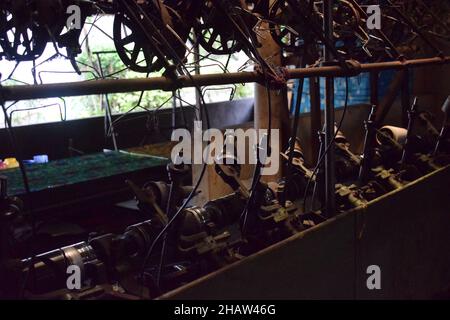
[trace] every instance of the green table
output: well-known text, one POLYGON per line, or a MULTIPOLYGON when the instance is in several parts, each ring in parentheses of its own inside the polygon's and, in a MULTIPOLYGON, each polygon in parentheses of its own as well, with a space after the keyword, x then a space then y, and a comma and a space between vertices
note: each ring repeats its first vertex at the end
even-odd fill
MULTIPOLYGON (((101 195, 110 197, 127 189, 124 181, 129 178, 137 183, 141 183, 151 180, 160 180, 166 177, 165 167, 169 161, 165 158, 121 152, 106 152, 53 161, 43 164, 26 165, 26 169, 35 209, 47 206, 59 206, 62 202, 70 203, 79 202, 87 198, 91 199, 101 195)), ((8 194, 26 198, 22 175, 19 168, 0 171, 0 175, 6 176, 8 180, 8 194)))

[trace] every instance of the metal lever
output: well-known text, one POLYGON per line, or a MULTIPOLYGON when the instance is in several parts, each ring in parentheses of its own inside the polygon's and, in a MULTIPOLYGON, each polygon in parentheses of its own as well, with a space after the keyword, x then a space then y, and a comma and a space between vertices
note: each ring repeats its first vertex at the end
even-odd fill
POLYGON ((417 113, 418 105, 418 97, 415 97, 413 104, 411 108, 408 112, 408 118, 409 118, 407 131, 407 135, 403 151, 401 162, 402 166, 408 162, 410 155, 410 148, 412 135, 413 133, 412 132, 414 125, 417 113))
POLYGON ((291 148, 287 149, 285 153, 281 153, 281 156, 287 160, 287 161, 292 160, 292 165, 296 168, 303 174, 305 178, 309 179, 313 179, 313 173, 310 169, 305 166, 305 163, 301 146, 299 141, 297 137, 295 140, 293 151, 291 155, 291 148))
POLYGON ((227 177, 232 178, 236 184, 232 184, 236 186, 237 186, 239 190, 242 194, 244 197, 249 198, 250 194, 247 188, 244 184, 240 178, 240 175, 238 171, 233 166, 224 164, 216 164, 216 170, 221 177, 224 178, 225 182, 227 182, 226 176, 227 177), (222 176, 224 174, 226 177, 222 176))
POLYGON ((146 190, 145 192, 131 181, 130 180, 126 180, 126 184, 131 188, 136 197, 139 202, 149 205, 155 209, 156 215, 157 217, 164 226, 168 223, 168 219, 166 215, 160 207, 156 202, 156 197, 152 190, 150 189, 146 190))
POLYGON ((374 147, 373 149, 376 133, 375 121, 376 119, 376 109, 377 109, 376 105, 373 105, 368 119, 365 123, 366 134, 365 139, 363 156, 359 174, 359 182, 362 184, 366 184, 370 169, 372 165, 371 161, 373 157, 374 147))
POLYGON ((435 155, 440 152, 441 145, 446 138, 448 133, 449 126, 450 112, 450 97, 449 95, 443 105, 442 110, 445 114, 444 123, 442 129, 440 133, 435 147, 434 154, 435 155))

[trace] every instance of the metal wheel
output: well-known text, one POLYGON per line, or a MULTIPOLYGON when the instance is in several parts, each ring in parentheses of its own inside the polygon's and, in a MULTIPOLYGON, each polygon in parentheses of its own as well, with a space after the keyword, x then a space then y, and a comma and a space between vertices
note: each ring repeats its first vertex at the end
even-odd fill
POLYGON ((290 6, 289 1, 283 0, 277 0, 271 7, 269 13, 269 26, 271 35, 274 41, 282 48, 288 51, 296 51, 303 47, 305 41, 304 37, 307 32, 302 32, 303 28, 302 23, 294 9, 290 6))
POLYGON ((339 0, 335 5, 333 9, 333 18, 335 25, 335 31, 338 37, 342 38, 347 37, 355 37, 355 33, 357 32, 361 22, 361 18, 359 12, 354 8, 352 4, 344 0, 339 0))
POLYGON ((145 73, 158 71, 164 66, 154 51, 154 47, 148 43, 138 22, 134 21, 129 15, 124 12, 117 12, 115 16, 113 27, 113 36, 115 45, 117 52, 123 63, 133 71, 145 73))
POLYGON ((8 60, 24 61, 28 61, 36 59, 40 57, 44 51, 47 43, 47 38, 45 29, 36 24, 31 17, 31 12, 25 8, 21 8, 21 10, 13 10, 4 8, 0 8, 0 44, 3 50, 4 54, 8 60))
POLYGON ((211 1, 205 1, 205 2, 200 11, 200 16, 194 28, 196 33, 199 44, 208 52, 217 55, 223 55, 235 53, 241 49, 241 46, 238 42, 236 37, 237 33, 231 21, 227 18, 226 14, 211 1))
POLYGON ((360 34, 361 18, 360 14, 352 4, 345 0, 341 0, 334 4, 333 11, 334 30, 335 38, 335 45, 338 50, 349 58, 351 57, 355 59, 361 60, 361 59, 365 60, 368 56, 362 48, 364 44, 363 42, 364 34, 360 34))

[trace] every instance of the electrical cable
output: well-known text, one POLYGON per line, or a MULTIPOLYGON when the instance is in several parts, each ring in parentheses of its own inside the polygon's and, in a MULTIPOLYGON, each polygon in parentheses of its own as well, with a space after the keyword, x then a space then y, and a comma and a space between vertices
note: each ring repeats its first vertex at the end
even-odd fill
MULTIPOLYGON (((254 176, 253 174, 252 182, 249 199, 247 200, 246 205, 241 215, 242 224, 241 225, 241 232, 243 236, 246 231, 249 210, 250 210, 256 195, 256 189, 258 185, 261 178, 261 174, 258 162, 255 168, 254 176)), ((256 47, 254 47, 254 53, 259 63, 263 73, 266 79, 266 83, 268 104, 268 137, 267 148, 266 153, 270 154, 271 131, 272 129, 272 112, 270 87, 268 77, 267 71, 265 67, 267 65, 259 53, 256 47)), ((250 41, 249 43, 254 46, 250 41)))
MULTIPOLYGON (((295 107, 294 114, 294 121, 292 131, 292 135, 289 141, 288 162, 287 173, 284 188, 282 195, 282 206, 285 207, 286 205, 286 199, 289 183, 292 178, 293 156, 294 156, 295 144, 296 141, 299 122, 299 118, 301 109, 301 102, 303 94, 304 84, 304 78, 300 78, 297 89, 297 94, 295 107)), ((306 63, 302 60, 301 66, 304 68, 306 63)), ((306 48, 307 46, 305 44, 304 54, 306 54, 307 49, 306 48)))
MULTIPOLYGON (((251 51, 255 57, 261 69, 266 80, 265 86, 266 86, 268 98, 268 126, 267 155, 270 155, 270 150, 272 123, 272 105, 270 88, 269 77, 267 70, 268 69, 272 70, 269 64, 263 59, 255 45, 245 37, 248 35, 242 30, 237 22, 236 23, 231 15, 229 18, 235 26, 236 29, 240 32, 242 37, 246 40, 247 45, 250 46, 251 51)), ((261 168, 257 162, 255 169, 252 180, 252 184, 250 190, 250 195, 248 199, 245 207, 241 215, 241 232, 244 236, 246 229, 249 211, 252 207, 253 202, 256 195, 256 189, 258 185, 261 178, 261 168)), ((244 21, 243 25, 249 35, 249 31, 244 21)), ((259 151, 257 158, 259 162, 259 151)), ((251 56, 250 59, 253 60, 251 56)), ((243 17, 237 16, 241 18, 243 17)))
POLYGON ((343 124, 343 122, 345 118, 348 107, 349 89, 348 77, 345 77, 346 87, 345 102, 342 115, 339 124, 336 129, 335 134, 331 142, 327 147, 320 157, 311 177, 309 178, 306 186, 305 189, 303 201, 303 212, 306 213, 307 196, 309 189, 310 185, 315 177, 316 177, 320 168, 321 167, 326 155, 331 149, 331 148, 335 146, 335 141, 338 134, 343 124))
MULTIPOLYGON (((257 169, 260 167, 256 163, 255 171, 252 180, 252 184, 251 186, 249 199, 247 200, 246 205, 241 215, 242 224, 241 227, 241 232, 243 236, 246 230, 246 226, 248 217, 248 213, 251 208, 256 192, 255 192, 258 184, 261 178, 261 172, 257 169)), ((268 134, 267 149, 266 151, 269 156, 270 153, 271 130, 272 124, 271 120, 272 118, 271 95, 268 82, 266 85, 268 96, 268 134)), ((257 155, 259 161, 259 151, 257 155)))
MULTIPOLYGON (((175 221, 178 216, 184 209, 196 193, 199 186, 204 176, 207 166, 205 163, 201 172, 197 183, 191 193, 185 201, 181 207, 169 222, 155 239, 147 255, 143 265, 143 270, 145 270, 146 262, 150 257, 153 249, 158 241, 168 230, 171 225, 175 221)), ((205 101, 200 88, 196 85, 197 92, 200 96, 201 100, 201 106, 205 111, 204 115, 205 115, 208 129, 209 127, 209 118, 207 110, 205 101)), ((269 98, 269 114, 271 113, 271 109, 270 92, 269 83, 266 84, 269 98)), ((269 137, 268 142, 270 145, 271 127, 271 116, 269 116, 269 137)), ((187 72, 189 77, 193 80, 192 76, 186 66, 182 65, 182 68, 187 72)), ((260 56, 258 56, 260 64, 264 67, 264 60, 262 60, 260 56)), ((254 177, 254 181, 258 182, 260 178, 260 174, 254 177)), ((24 173, 24 184, 27 185, 26 171, 24 173)), ((263 71, 266 75, 266 68, 263 67, 263 71)), ((64 56, 60 52, 59 55, 64 56)), ((149 35, 145 32, 144 32, 147 36, 149 35)), ((31 271, 30 267, 28 271, 31 271)), ((168 46, 170 49, 174 50, 168 46)))
MULTIPOLYGON (((135 110, 139 108, 143 109, 144 111, 145 112, 150 113, 154 113, 159 110, 170 101, 174 97, 170 97, 167 99, 161 104, 157 107, 153 109, 149 109, 145 107, 140 105, 141 100, 134 106, 121 115, 111 123, 113 124, 111 125, 115 126, 126 121, 128 121, 131 119, 123 119, 125 118, 129 115, 135 110)), ((109 137, 111 135, 111 131, 109 129, 108 134, 109 137)))
MULTIPOLYGON (((141 276, 142 280, 145 272, 145 269, 156 245, 159 241, 166 233, 183 211, 191 200, 197 193, 197 191, 206 172, 207 167, 207 163, 205 162, 200 173, 198 180, 192 191, 184 201, 182 205, 174 215, 155 238, 152 244, 146 254, 142 265, 141 272, 141 276)), ((209 129, 210 123, 208 112, 205 101, 200 88, 195 82, 193 77, 189 71, 184 65, 180 58, 175 54, 174 57, 180 65, 182 69, 184 69, 188 76, 193 82, 196 89, 200 97, 201 104, 201 108, 204 109, 204 114, 207 128, 209 129)), ((146 12, 139 6, 139 10, 143 16, 146 16, 146 12)), ((138 20, 136 21, 144 31, 146 28, 142 25, 141 21, 138 20)), ((144 32, 150 42, 153 38, 146 32, 144 32)), ((164 38, 159 30, 155 30, 163 40, 164 38)), ((169 45, 171 44, 166 43, 169 49, 174 52, 174 49, 169 45)), ((141 290, 141 297, 143 293, 141 290)), ((162 262, 163 259, 159 260, 162 262)))
MULTIPOLYGON (((198 181, 191 193, 169 222, 157 236, 148 251, 144 261, 142 269, 141 276, 144 274, 147 263, 151 256, 156 244, 169 229, 170 227, 181 213, 185 209, 187 205, 196 193, 206 171, 207 164, 205 163, 200 174, 198 181)), ((270 149, 271 129, 271 107, 270 88, 267 80, 266 87, 268 92, 269 106, 269 117, 268 140, 268 153, 270 149)), ((195 86, 201 98, 202 104, 205 110, 205 116, 207 120, 207 126, 209 129, 209 117, 207 111, 206 104, 204 98, 198 85, 195 86)), ((265 63, 257 51, 255 46, 254 48, 260 61, 263 72, 267 77, 266 71, 264 67, 265 63)), ((253 195, 255 194, 254 190, 256 187, 261 175, 259 174, 254 176, 254 187, 251 194, 253 195)), ((181 61, 179 61, 180 65, 184 68, 191 80, 194 80, 190 73, 181 61)), ((142 14, 146 13, 140 8, 139 8, 142 14)), ((252 197, 252 195, 249 199, 249 204, 252 197)), ((176 54, 174 57, 179 59, 176 54)), ((142 26, 139 20, 138 23, 142 26)), ((167 44, 172 51, 169 44, 167 44)))
POLYGON ((66 121, 67 114, 67 110, 65 106, 64 107, 64 116, 63 113, 62 108, 60 104, 58 103, 55 103, 51 104, 42 106, 27 108, 21 109, 17 109, 10 112, 10 119, 12 124, 12 122, 14 113, 27 111, 31 111, 38 110, 55 106, 58 106, 60 114, 61 119, 61 123, 62 122, 66 121))

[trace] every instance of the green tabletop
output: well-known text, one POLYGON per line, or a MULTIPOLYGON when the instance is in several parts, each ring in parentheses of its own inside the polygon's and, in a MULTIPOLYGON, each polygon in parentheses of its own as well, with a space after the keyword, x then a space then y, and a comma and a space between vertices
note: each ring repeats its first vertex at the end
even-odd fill
MULTIPOLYGON (((45 190, 109 177, 139 171, 145 169, 164 166, 168 163, 168 159, 159 157, 122 152, 105 152, 53 161, 43 164, 38 164, 26 165, 26 169, 30 185, 31 192, 36 192, 45 190)), ((8 195, 20 195, 25 193, 22 175, 19 168, 14 169, 0 170, 0 175, 8 177, 8 195)))

